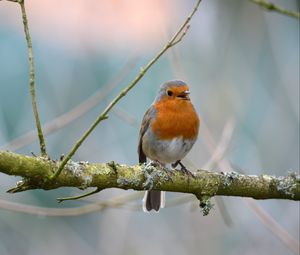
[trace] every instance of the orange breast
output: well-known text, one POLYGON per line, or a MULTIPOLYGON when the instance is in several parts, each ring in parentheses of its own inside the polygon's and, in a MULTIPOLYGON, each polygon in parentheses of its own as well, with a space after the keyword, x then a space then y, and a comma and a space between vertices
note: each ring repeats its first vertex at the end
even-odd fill
POLYGON ((155 120, 152 124, 152 129, 155 134, 161 139, 166 140, 173 139, 174 137, 183 136, 184 139, 196 139, 198 134, 199 126, 200 121, 196 112, 191 102, 187 100, 171 100, 165 99, 155 104, 155 106, 157 113, 155 120))

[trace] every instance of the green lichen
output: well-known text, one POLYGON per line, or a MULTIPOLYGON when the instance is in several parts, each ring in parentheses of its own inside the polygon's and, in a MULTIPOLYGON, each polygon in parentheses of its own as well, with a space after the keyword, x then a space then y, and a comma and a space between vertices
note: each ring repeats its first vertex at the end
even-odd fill
POLYGON ((80 189, 84 189, 90 186, 91 183, 93 179, 92 174, 91 176, 88 172, 87 174, 86 168, 88 167, 89 163, 86 161, 81 161, 77 162, 70 160, 69 160, 65 167, 66 171, 68 171, 74 176, 82 180, 81 181, 80 189))
POLYGON ((300 175, 295 172, 291 171, 288 172, 288 176, 289 176, 298 184, 300 184, 300 175))
POLYGON ((231 172, 223 172, 224 177, 225 177, 224 181, 224 185, 225 187, 229 187, 234 181, 235 179, 239 177, 240 174, 234 171, 229 171, 231 172))
POLYGON ((146 190, 151 190, 153 187, 155 182, 156 183, 160 184, 163 182, 161 181, 166 181, 170 180, 170 178, 169 174, 171 174, 171 171, 167 169, 163 169, 165 170, 163 171, 156 168, 159 167, 156 163, 151 161, 147 164, 144 164, 144 166, 143 171, 145 180, 144 181, 142 185, 146 190), (170 173, 166 172, 169 171, 170 171, 170 173))
POLYGON ((118 185, 119 185, 124 188, 128 188, 132 187, 132 185, 136 187, 138 187, 139 183, 139 180, 137 179, 132 179, 124 177, 119 177, 117 180, 118 185))
POLYGON ((200 207, 203 214, 203 216, 207 216, 212 208, 214 207, 214 204, 212 204, 210 198, 208 197, 202 197, 200 200, 200 207))
MULTIPOLYGON (((140 185, 141 181, 141 179, 139 175, 139 172, 133 167, 129 167, 125 165, 117 165, 116 169, 114 170, 117 176, 117 183, 120 187, 128 189, 129 188, 138 189, 140 185)), ((115 166, 110 166, 113 167, 115 166)))
MULTIPOLYGON (((296 174, 291 174, 287 177, 283 177, 281 176, 277 178, 276 182, 276 186, 277 190, 287 195, 289 195, 293 198, 295 196, 295 192, 294 192, 297 187, 297 178, 296 174)), ((299 180, 299 175, 298 178, 299 180)))
POLYGON ((149 164, 145 164, 145 167, 143 169, 145 180, 142 185, 145 189, 150 190, 153 188, 154 182, 155 182, 157 178, 156 174, 156 170, 155 166, 150 163, 149 164))

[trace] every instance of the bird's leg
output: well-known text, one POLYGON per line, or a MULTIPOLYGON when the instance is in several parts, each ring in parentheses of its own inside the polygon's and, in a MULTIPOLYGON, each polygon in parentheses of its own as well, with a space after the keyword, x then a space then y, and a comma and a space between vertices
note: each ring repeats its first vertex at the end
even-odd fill
POLYGON ((165 166, 167 165, 156 160, 152 161, 151 161, 147 164, 151 164, 153 166, 161 168, 161 170, 165 172, 169 180, 171 180, 171 177, 174 176, 175 173, 167 167, 165 166))
POLYGON ((180 161, 179 159, 178 161, 177 161, 171 165, 174 169, 177 167, 180 161))
POLYGON ((180 170, 184 173, 190 176, 195 177, 193 173, 186 168, 181 161, 182 160, 179 160, 172 164, 172 167, 175 168, 179 165, 181 166, 181 169, 180 170))

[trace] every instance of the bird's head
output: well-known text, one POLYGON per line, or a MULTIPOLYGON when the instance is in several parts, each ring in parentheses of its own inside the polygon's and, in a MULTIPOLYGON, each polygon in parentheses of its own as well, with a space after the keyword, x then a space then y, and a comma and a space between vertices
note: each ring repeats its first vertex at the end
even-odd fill
POLYGON ((185 100, 190 101, 189 93, 190 95, 190 93, 188 85, 184 82, 179 80, 174 80, 167 82, 162 85, 161 86, 155 101, 166 100, 185 100))

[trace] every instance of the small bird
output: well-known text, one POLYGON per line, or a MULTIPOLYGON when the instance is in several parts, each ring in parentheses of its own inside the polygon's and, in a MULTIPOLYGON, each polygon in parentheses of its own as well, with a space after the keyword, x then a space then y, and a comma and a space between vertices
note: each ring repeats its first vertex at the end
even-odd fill
MULTIPOLYGON (((191 149, 197 139, 200 122, 199 118, 190 100, 190 93, 188 85, 184 82, 179 80, 173 80, 162 84, 154 101, 143 117, 139 135, 139 143, 138 147, 139 163, 145 163, 148 158, 163 167, 170 163, 174 168, 179 164, 185 173, 191 174, 183 165, 181 161, 191 149)), ((153 210, 157 211, 164 206, 164 192, 152 190, 148 190, 145 194, 143 201, 143 209, 145 212, 153 210)))

